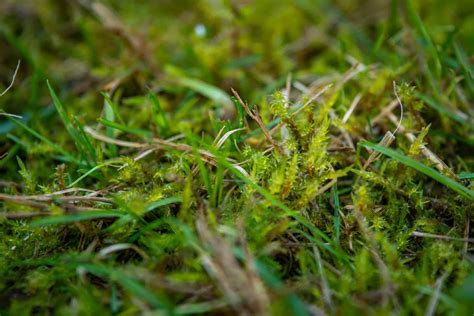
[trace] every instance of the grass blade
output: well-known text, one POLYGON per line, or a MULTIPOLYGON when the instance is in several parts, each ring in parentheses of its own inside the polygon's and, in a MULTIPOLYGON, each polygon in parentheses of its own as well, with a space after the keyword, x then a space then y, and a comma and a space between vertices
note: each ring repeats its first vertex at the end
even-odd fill
POLYGON ((78 130, 74 125, 65 109, 51 85, 47 79, 47 85, 55 107, 67 131, 72 138, 75 143, 78 150, 82 153, 87 154, 85 155, 90 164, 96 155, 92 147, 89 142, 85 137, 85 133, 78 130))
POLYGON ((130 127, 124 125, 107 119, 102 118, 98 118, 98 122, 110 128, 119 130, 123 132, 132 134, 146 139, 151 137, 152 133, 146 130, 130 127))
POLYGON ((161 136, 166 136, 168 135, 169 127, 169 123, 164 111, 163 110, 161 106, 160 102, 158 98, 154 93, 150 92, 149 94, 149 98, 151 101, 153 105, 153 115, 154 121, 159 130, 161 136))
POLYGON ((420 43, 422 48, 426 48, 428 52, 429 57, 432 61, 434 65, 436 77, 439 78, 441 75, 442 67, 438 52, 435 46, 432 41, 430 36, 420 16, 416 11, 413 0, 406 0, 406 6, 408 18, 413 27, 418 34, 420 43))
POLYGON ((437 111, 442 115, 444 115, 455 121, 465 125, 471 126, 472 129, 472 125, 467 117, 458 113, 451 111, 441 104, 433 99, 423 94, 417 94, 417 96, 429 106, 437 111))
POLYGON ((339 243, 340 235, 340 227, 341 223, 340 214, 340 207, 339 194, 337 188, 337 182, 332 188, 331 194, 334 205, 334 222, 335 238, 338 243, 339 243))
POLYGON ((459 179, 464 180, 469 179, 473 179, 474 177, 474 173, 472 172, 462 172, 458 174, 459 179))
POLYGON ((195 79, 184 77, 180 77, 176 79, 178 83, 207 97, 212 100, 216 103, 222 105, 227 108, 233 108, 233 103, 229 95, 220 89, 216 87, 202 81, 195 79))
POLYGON ((105 218, 124 217, 126 214, 120 211, 115 210, 106 210, 102 211, 98 210, 99 211, 90 211, 74 214, 65 215, 51 216, 32 221, 30 225, 33 227, 37 227, 41 226, 50 225, 67 224, 80 221, 84 221, 105 218))
POLYGON ((371 143, 367 141, 362 141, 360 144, 365 147, 379 152, 389 157, 398 161, 403 164, 416 170, 428 176, 442 184, 448 187, 461 195, 471 200, 474 200, 474 191, 470 190, 461 184, 429 167, 418 161, 412 158, 406 156, 396 151, 377 144, 371 143))
POLYGON ((148 212, 160 207, 171 204, 180 203, 181 203, 182 199, 179 197, 168 197, 170 198, 166 198, 156 201, 152 202, 146 206, 146 212, 148 212))
POLYGON ((59 153, 60 153, 67 157, 73 162, 77 164, 83 164, 80 160, 73 156, 67 151, 44 136, 40 134, 25 124, 18 120, 13 118, 14 117, 7 117, 12 121, 18 126, 22 128, 29 133, 52 148, 59 153))
POLYGON ((86 264, 80 264, 78 267, 82 268, 88 272, 102 278, 107 278, 119 284, 124 288, 132 293, 136 297, 145 301, 153 307, 167 310, 166 315, 170 314, 170 308, 169 304, 165 299, 160 297, 149 289, 145 287, 139 282, 131 277, 127 276, 124 272, 108 267, 102 265, 85 263, 86 264))

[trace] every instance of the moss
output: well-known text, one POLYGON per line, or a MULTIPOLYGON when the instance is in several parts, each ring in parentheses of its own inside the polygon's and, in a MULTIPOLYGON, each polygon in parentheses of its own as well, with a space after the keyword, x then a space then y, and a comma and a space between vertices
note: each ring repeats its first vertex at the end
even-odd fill
POLYGON ((421 0, 391 1, 260 1, 100 2, 74 1, 65 6, 49 0, 7 1, 1 5, 0 38, 5 42, 0 53, 0 87, 8 87, 16 58, 23 60, 13 86, 0 99, 0 315, 60 314, 135 314, 293 315, 317 314, 340 315, 422 315, 434 306, 435 314, 460 314, 469 309, 472 244, 472 117, 470 109, 474 94, 471 62, 474 44, 470 0, 445 3, 421 0), (394 149, 397 155, 383 155, 363 140, 394 149))

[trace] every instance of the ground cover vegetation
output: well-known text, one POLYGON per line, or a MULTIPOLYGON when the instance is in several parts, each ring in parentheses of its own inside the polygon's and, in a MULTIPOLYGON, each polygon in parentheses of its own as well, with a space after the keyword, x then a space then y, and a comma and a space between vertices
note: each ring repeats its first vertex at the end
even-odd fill
POLYGON ((474 310, 473 205, 474 2, 427 0, 346 1, 310 0, 252 1, 216 0, 182 1, 2 0, 0 4, 0 315, 181 315, 188 314, 241 315, 471 315, 474 310))

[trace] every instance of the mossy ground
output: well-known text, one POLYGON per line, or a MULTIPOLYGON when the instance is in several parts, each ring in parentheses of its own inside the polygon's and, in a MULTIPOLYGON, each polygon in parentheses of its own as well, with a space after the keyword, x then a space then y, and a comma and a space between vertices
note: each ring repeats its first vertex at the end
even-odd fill
POLYGON ((0 315, 165 315, 170 314, 309 315, 423 315, 446 314, 471 315, 474 310, 473 233, 473 201, 474 3, 470 0, 266 1, 103 1, 3 0, 0 4, 0 88, 9 86, 18 59, 22 60, 12 87, 0 97, 0 210, 0 315))

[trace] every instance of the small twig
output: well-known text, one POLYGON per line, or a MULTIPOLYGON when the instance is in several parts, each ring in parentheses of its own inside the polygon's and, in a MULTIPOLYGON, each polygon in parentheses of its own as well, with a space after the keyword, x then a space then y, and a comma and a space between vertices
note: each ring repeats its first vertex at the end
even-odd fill
POLYGON ((272 145, 275 149, 277 149, 281 154, 283 151, 279 145, 274 141, 269 131, 265 126, 260 116, 256 107, 255 107, 252 112, 249 107, 248 104, 244 102, 238 93, 232 88, 231 89, 231 90, 248 115, 258 124, 267 139, 272 145))
MULTIPOLYGON (((380 142, 378 144, 384 147, 389 147, 391 144, 395 139, 395 138, 394 134, 390 131, 388 131, 384 136, 380 142)), ((372 151, 367 160, 363 166, 363 170, 364 170, 371 164, 378 159, 382 155, 381 153, 376 151, 372 151)))

